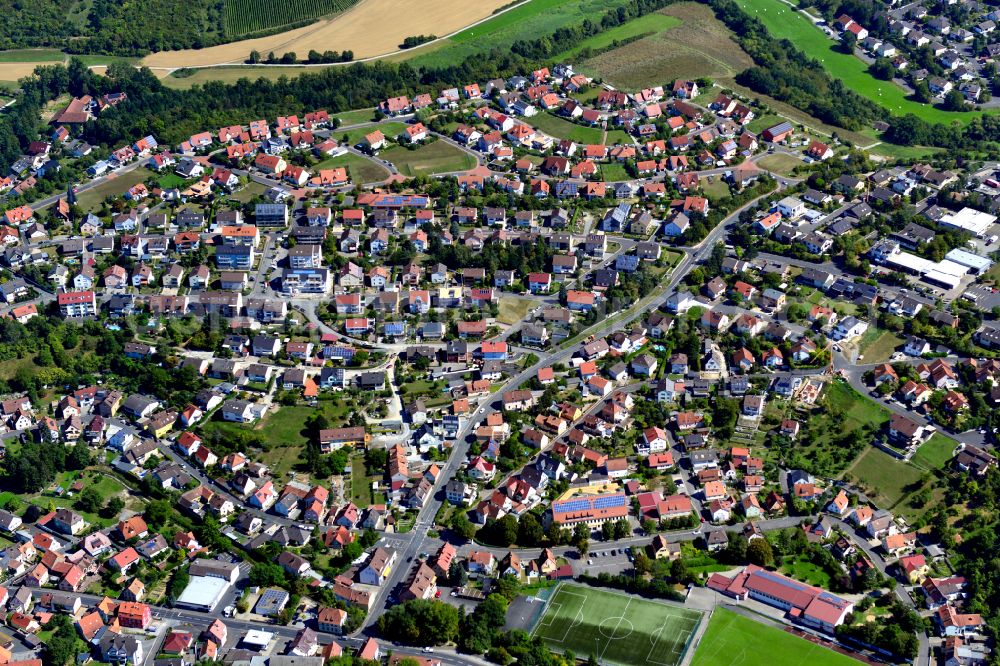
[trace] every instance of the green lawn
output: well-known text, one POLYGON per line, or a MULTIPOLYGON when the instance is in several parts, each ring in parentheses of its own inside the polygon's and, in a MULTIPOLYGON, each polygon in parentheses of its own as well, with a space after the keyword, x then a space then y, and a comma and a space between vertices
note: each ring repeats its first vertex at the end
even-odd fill
POLYGON ((780 0, 736 0, 749 15, 760 19, 773 37, 779 39, 787 39, 807 55, 820 61, 831 75, 842 80, 847 88, 874 101, 888 109, 891 113, 900 115, 911 113, 929 122, 950 123, 957 120, 966 123, 979 114, 970 112, 964 113, 950 112, 908 99, 905 92, 895 84, 876 79, 868 73, 866 64, 856 57, 841 52, 832 40, 827 37, 801 12, 794 11, 780 0))
MULTIPOLYGON (((712 573, 727 571, 733 568, 732 565, 719 562, 712 554, 707 551, 695 547, 690 543, 681 543, 683 561, 688 571, 695 574, 704 574, 706 577, 712 573)), ((654 571, 659 569, 654 565, 654 571)))
POLYGON ((114 174, 103 182, 95 187, 80 193, 77 198, 77 203, 85 212, 98 208, 105 198, 123 195, 130 187, 143 182, 155 174, 143 166, 121 175, 114 174))
POLYGON ((632 145, 633 143, 632 138, 626 131, 614 129, 606 132, 605 145, 632 145))
POLYGON ((374 121, 374 109, 359 109, 335 114, 335 117, 340 120, 341 125, 348 125, 374 121))
POLYGON ((730 196, 730 192, 729 185, 725 182, 721 176, 717 176, 710 182, 707 177, 700 179, 700 187, 703 191, 706 197, 713 203, 730 196))
POLYGON ((300 464, 302 453, 308 442, 308 434, 305 428, 305 421, 319 409, 325 414, 333 428, 345 425, 354 406, 352 402, 339 399, 321 399, 316 408, 304 405, 282 406, 277 413, 270 413, 258 424, 252 426, 227 422, 213 418, 201 427, 203 434, 215 431, 223 434, 252 430, 261 435, 267 445, 267 450, 261 453, 260 460, 271 468, 272 474, 275 478, 281 478, 300 464))
POLYGON ((282 445, 305 445, 307 441, 304 431, 306 419, 315 412, 315 408, 304 406, 283 406, 277 413, 271 414, 264 419, 260 432, 269 443, 278 443, 282 445))
POLYGON ((665 250, 662 255, 667 264, 668 264, 672 267, 676 265, 684 255, 684 253, 678 251, 670 250, 665 250))
MULTIPOLYGON (((810 471, 819 472, 829 476, 836 476, 844 472, 853 462, 851 454, 843 447, 854 440, 849 435, 867 426, 877 431, 889 418, 889 411, 873 401, 859 394, 843 381, 832 381, 826 385, 816 407, 807 411, 799 410, 798 417, 804 419, 803 432, 790 451, 797 458, 802 455, 802 461, 796 460, 794 464, 811 465, 810 471)), ((856 445, 853 455, 858 456, 867 449, 856 445)), ((768 454, 781 450, 768 448, 768 454)))
POLYGON ((91 468, 83 472, 64 472, 57 475, 55 482, 40 493, 27 498, 28 501, 46 510, 57 508, 72 508, 84 516, 85 520, 89 523, 103 528, 115 522, 115 518, 104 518, 95 513, 82 511, 75 506, 76 498, 69 496, 69 489, 77 479, 82 479, 88 488, 95 488, 105 503, 110 497, 121 494, 125 489, 124 485, 105 469, 91 468), (65 492, 62 496, 55 496, 54 491, 57 486, 62 486, 65 492))
MULTIPOLYGON (((305 73, 315 73, 321 69, 309 67, 229 66, 198 68, 188 75, 180 76, 176 75, 180 70, 160 79, 164 86, 174 89, 188 89, 196 85, 203 85, 209 82, 217 81, 228 84, 234 84, 243 79, 254 81, 262 78, 273 81, 283 78, 291 79, 305 73)), ((93 56, 98 59, 104 56, 93 56)))
POLYGON ((868 329, 875 330, 877 334, 867 340, 862 339, 862 345, 860 350, 864 358, 865 363, 878 363, 887 361, 899 346, 903 344, 903 339, 889 331, 884 331, 878 332, 878 329, 868 329))
POLYGON ((353 457, 351 470, 350 500, 360 508, 366 507, 373 503, 379 503, 384 502, 384 498, 380 493, 377 497, 372 491, 372 482, 378 480, 378 478, 367 474, 363 456, 358 455, 353 457))
POLYGON ((460 32, 444 40, 396 57, 409 61, 414 67, 429 66, 453 66, 476 54, 484 54, 493 49, 507 50, 514 41, 525 39, 536 39, 540 36, 550 34, 562 27, 579 23, 585 19, 598 20, 606 11, 625 4, 624 0, 532 0, 480 24, 460 32))
POLYGON ((37 354, 28 354, 21 358, 11 358, 0 363, 0 380, 9 380, 14 378, 21 369, 32 369, 36 367, 34 361, 37 354))
POLYGON ((53 49, 17 49, 13 50, 0 51, 0 62, 4 63, 45 62, 62 62, 65 58, 65 54, 59 50, 53 49))
POLYGON ((245 203, 257 196, 261 196, 266 192, 267 188, 263 185, 255 181, 246 183, 246 185, 232 195, 231 198, 243 203, 245 203))
POLYGON ((441 388, 444 386, 443 379, 441 384, 427 379, 420 379, 401 385, 399 391, 400 395, 405 402, 411 399, 422 396, 438 396, 441 392, 441 388))
POLYGON ((672 28, 682 23, 678 18, 659 13, 652 13, 643 16, 595 35, 584 40, 572 48, 553 57, 553 61, 576 61, 581 50, 588 48, 595 50, 604 49, 612 45, 617 41, 634 39, 672 28))
POLYGON ((343 136, 347 136, 349 145, 355 145, 361 141, 366 135, 376 130, 380 130, 386 138, 394 140, 398 135, 404 131, 407 125, 400 122, 391 121, 374 125, 370 125, 345 131, 333 130, 331 137, 339 141, 343 136))
POLYGON ((593 654, 601 664, 614 664, 624 666, 674 666, 681 663, 687 650, 687 642, 701 621, 701 613, 675 605, 669 605, 634 596, 575 585, 561 584, 548 602, 543 615, 532 633, 541 638, 554 650, 561 652, 568 650, 581 657, 593 654))
POLYGON ((831 382, 827 388, 825 397, 829 406, 844 410, 848 421, 852 421, 859 425, 867 423, 882 423, 888 420, 890 415, 887 409, 854 391, 848 384, 841 382, 831 382))
POLYGON ((803 666, 857 666, 858 662, 846 656, 810 642, 774 627, 765 625, 722 608, 716 608, 692 661, 692 666, 803 666))
POLYGON ((781 568, 782 572, 795 579, 825 589, 829 589, 831 581, 829 574, 819 566, 809 560, 807 556, 800 556, 795 558, 789 558, 784 561, 781 568))
POLYGON ((755 134, 759 134, 765 129, 786 120, 780 116, 773 114, 763 114, 765 115, 760 115, 752 120, 746 126, 749 131, 755 134))
POLYGON ((300 463, 300 458, 304 447, 300 445, 277 445, 267 451, 262 453, 260 458, 261 462, 270 468, 270 472, 275 479, 282 479, 300 463))
POLYGON ((184 184, 184 178, 175 173, 171 172, 159 177, 157 182, 162 189, 178 188, 184 184))
POLYGON ((598 77, 620 89, 635 90, 654 85, 661 85, 675 78, 695 79, 703 77, 728 83, 731 78, 752 64, 751 59, 734 40, 731 32, 714 15, 707 4, 692 2, 676 2, 655 13, 670 20, 654 19, 649 15, 637 18, 612 29, 622 36, 639 37, 631 40, 620 39, 617 47, 601 50, 595 55, 577 63, 579 71, 591 76, 598 77))
POLYGON ((929 159, 933 157, 944 150, 943 148, 920 146, 905 146, 888 143, 881 143, 869 149, 871 153, 892 159, 917 160, 929 159))
POLYGON ((473 156, 446 142, 438 140, 421 146, 413 150, 399 146, 396 146, 382 152, 380 156, 394 164, 401 174, 409 176, 429 175, 462 171, 466 171, 475 167, 477 162, 473 156))
MULTIPOLYGON (((761 158, 757 163, 761 168, 786 176, 790 175, 795 168, 804 164, 802 160, 790 155, 780 153, 776 153, 761 158)), ((764 129, 772 124, 769 122, 764 129)))
POLYGON ((600 168, 602 181, 615 182, 626 181, 630 179, 629 175, 623 164, 615 162, 616 163, 602 164, 600 168))
POLYGON ((566 139, 585 144, 597 144, 601 142, 603 133, 601 129, 596 127, 587 127, 576 124, 548 113, 543 112, 525 120, 537 129, 550 136, 557 139, 566 139))
POLYGON ((351 153, 341 155, 327 159, 313 167, 313 172, 323 169, 342 167, 346 167, 352 182, 359 184, 382 181, 389 177, 389 172, 385 167, 370 159, 351 153))
POLYGON ((936 433, 919 448, 910 460, 916 465, 932 470, 941 470, 954 454, 957 445, 956 441, 940 433, 936 433))
POLYGON ((916 467, 894 458, 880 449, 872 447, 862 454, 844 476, 854 479, 862 486, 869 498, 882 508, 892 509, 908 495, 915 491, 921 482, 921 472, 916 467))

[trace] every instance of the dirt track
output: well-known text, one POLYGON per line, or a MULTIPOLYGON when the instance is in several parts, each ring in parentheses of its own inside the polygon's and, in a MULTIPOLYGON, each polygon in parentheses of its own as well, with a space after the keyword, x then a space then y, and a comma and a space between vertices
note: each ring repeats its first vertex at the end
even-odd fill
POLYGON ((362 0, 355 7, 337 17, 294 30, 266 37, 195 50, 171 51, 152 54, 143 59, 142 64, 156 68, 170 68, 243 63, 253 49, 265 56, 272 51, 278 56, 291 51, 303 59, 310 50, 353 51, 356 59, 394 52, 405 37, 423 34, 444 35, 489 16, 495 9, 508 4, 508 0, 381 0, 362 0))

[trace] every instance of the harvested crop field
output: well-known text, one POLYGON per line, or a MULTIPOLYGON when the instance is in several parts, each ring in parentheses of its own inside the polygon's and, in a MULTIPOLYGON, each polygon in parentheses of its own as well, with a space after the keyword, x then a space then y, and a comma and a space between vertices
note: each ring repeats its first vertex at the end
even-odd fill
POLYGON ((715 16, 707 5, 684 2, 660 10, 662 14, 679 19, 681 23, 645 38, 599 55, 580 64, 581 71, 602 78, 616 87, 632 90, 652 85, 661 85, 677 77, 694 78, 703 77, 718 78, 731 77, 752 64, 751 59, 733 39, 728 29, 715 16))
POLYGON ((206 48, 157 53, 145 58, 142 63, 150 67, 168 68, 243 63, 253 49, 265 55, 273 51, 277 56, 291 51, 303 57, 311 50, 322 52, 328 50, 352 50, 356 59, 394 52, 406 37, 421 34, 445 35, 489 16, 495 10, 507 4, 506 0, 487 0, 471 3, 460 0, 439 0, 429 3, 419 0, 362 0, 357 5, 340 15, 304 27, 270 36, 206 48))
POLYGON ((49 61, 39 62, 0 62, 0 80, 7 81, 16 81, 22 78, 32 75, 36 67, 55 64, 54 62, 49 61))

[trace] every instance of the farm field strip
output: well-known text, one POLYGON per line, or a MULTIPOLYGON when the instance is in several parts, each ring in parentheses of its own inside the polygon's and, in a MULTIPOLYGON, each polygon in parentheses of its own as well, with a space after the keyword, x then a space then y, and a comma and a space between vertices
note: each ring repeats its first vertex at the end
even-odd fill
MULTIPOLYGON (((623 0, 529 0, 529 1, 486 21, 412 53, 401 54, 394 59, 405 59, 415 66, 444 66, 460 63, 467 57, 488 52, 494 48, 508 49, 515 40, 534 39, 553 32, 559 28, 581 22, 585 19, 597 17, 609 10, 624 4, 623 0)), ((439 29, 435 34, 448 33, 439 29)))
POLYGON ((153 68, 169 69, 243 63, 254 50, 266 54, 273 51, 277 56, 291 51, 303 56, 311 50, 322 52, 328 50, 353 51, 355 59, 377 56, 395 52, 406 37, 421 34, 446 34, 472 24, 507 4, 506 0, 487 0, 471 3, 460 0, 439 0, 431 4, 418 0, 363 0, 337 16, 302 27, 268 36, 205 48, 155 53, 143 59, 143 64, 153 68))
POLYGON ((345 11, 358 0, 284 0, 279 3, 265 3, 258 0, 225 0, 223 12, 223 27, 227 37, 239 37, 294 24, 345 11))
POLYGON ((731 77, 751 65, 752 61, 734 40, 726 27, 716 19, 708 7, 697 3, 682 2, 667 7, 657 13, 631 21, 617 28, 624 35, 648 32, 641 26, 657 24, 649 16, 660 16, 669 19, 672 24, 653 31, 651 35, 597 55, 580 63, 579 69, 586 74, 599 77, 619 88, 633 90, 653 85, 661 85, 677 77, 697 78, 701 77, 720 78, 731 77))

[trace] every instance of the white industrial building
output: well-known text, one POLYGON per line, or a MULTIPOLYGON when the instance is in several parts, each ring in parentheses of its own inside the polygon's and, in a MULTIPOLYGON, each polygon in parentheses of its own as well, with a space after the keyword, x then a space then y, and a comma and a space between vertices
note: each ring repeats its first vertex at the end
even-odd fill
POLYGON ((993 223, 998 219, 995 216, 967 207, 955 213, 950 213, 945 215, 939 220, 939 224, 944 226, 966 231, 978 237, 984 237, 993 223))
POLYGON ((257 651, 262 651, 266 649, 274 637, 273 633, 260 630, 249 630, 243 637, 240 642, 241 645, 249 649, 257 651))
POLYGON ((993 262, 989 259, 956 247, 945 255, 945 259, 967 267, 970 272, 977 275, 986 272, 991 267, 993 262))
POLYGON ((175 605, 183 608, 205 612, 212 612, 230 588, 230 584, 226 579, 206 576, 192 576, 180 597, 176 600, 175 605))
POLYGON ((239 564, 218 560, 199 559, 192 563, 189 569, 190 578, 189 583, 175 603, 179 607, 206 612, 212 612, 239 577, 239 564))
POLYGON ((907 252, 896 252, 885 258, 885 264, 893 269, 920 276, 926 282, 949 289, 955 288, 960 285, 961 280, 969 271, 968 267, 947 259, 937 262, 932 261, 907 252))

